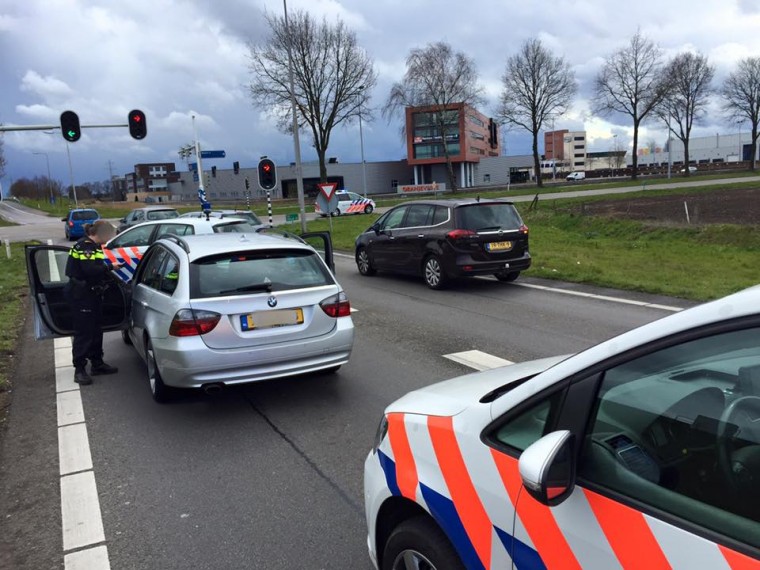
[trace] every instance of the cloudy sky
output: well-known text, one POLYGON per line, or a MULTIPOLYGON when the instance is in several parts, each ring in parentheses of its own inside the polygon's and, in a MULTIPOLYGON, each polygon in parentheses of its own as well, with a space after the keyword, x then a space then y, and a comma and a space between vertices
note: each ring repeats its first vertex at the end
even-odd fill
MULTIPOLYGON (((62 110, 76 110, 83 124, 123 123, 129 110, 138 107, 146 112, 149 135, 144 141, 131 140, 126 129, 85 129, 82 139, 70 147, 76 183, 108 179, 110 164, 114 174, 128 173, 136 162, 174 161, 184 170, 176 150, 193 139, 191 115, 195 115, 203 148, 225 150, 228 158, 212 162, 219 168, 230 168, 234 159, 249 167, 265 154, 284 164, 295 159, 291 139, 279 133, 265 109, 254 109, 246 92, 248 43, 266 39, 263 10, 282 14, 281 0, 0 0, 0 122, 8 125, 57 124, 62 110)), ((360 45, 372 56, 379 78, 371 103, 381 107, 392 83, 403 76, 408 49, 443 39, 475 59, 488 100, 482 112, 493 115, 506 59, 526 38, 537 37, 572 64, 579 84, 579 95, 570 114, 556 122, 556 128, 587 129, 590 150, 610 150, 613 139, 630 142, 630 129, 624 118, 598 118, 589 113, 588 100, 591 83, 605 56, 624 45, 638 27, 670 56, 684 50, 701 51, 715 64, 718 84, 741 58, 760 55, 760 0, 640 0, 636 2, 600 0, 554 0, 550 2, 506 0, 480 0, 466 4, 452 0, 289 0, 288 10, 303 9, 318 17, 340 18, 357 32, 360 45)), ((45 157, 33 153, 48 153, 52 176, 68 183, 65 144, 59 132, 10 132, 4 135, 7 172, 2 182, 7 189, 13 179, 45 174, 45 157)), ((396 160, 405 156, 398 123, 378 119, 364 127, 367 160, 396 160)), ((334 134, 328 154, 344 162, 359 162, 358 125, 341 128, 334 134)), ((716 104, 694 135, 736 132, 738 127, 725 123, 716 104)), ((529 154, 529 139, 518 132, 507 136, 508 154, 529 154)), ((666 134, 659 124, 648 125, 640 140, 664 142, 666 134)), ((304 161, 316 158, 307 135, 301 139, 304 161)))

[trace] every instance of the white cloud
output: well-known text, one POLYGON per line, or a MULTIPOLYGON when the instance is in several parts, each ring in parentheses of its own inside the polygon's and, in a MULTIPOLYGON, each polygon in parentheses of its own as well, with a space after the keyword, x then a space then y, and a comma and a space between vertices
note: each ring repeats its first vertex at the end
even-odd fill
POLYGON ((24 76, 21 82, 20 89, 45 98, 53 96, 66 96, 72 93, 71 88, 63 81, 51 75, 44 77, 35 71, 29 70, 24 76))

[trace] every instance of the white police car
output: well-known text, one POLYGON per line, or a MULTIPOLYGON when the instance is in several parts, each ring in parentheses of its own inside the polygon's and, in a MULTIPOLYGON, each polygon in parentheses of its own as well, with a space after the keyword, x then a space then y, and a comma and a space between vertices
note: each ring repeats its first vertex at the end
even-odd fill
MULTIPOLYGON (((334 216, 349 214, 371 214, 376 207, 375 202, 356 193, 343 191, 336 191, 338 201, 336 209, 331 213, 334 216)), ((321 216, 325 217, 329 214, 322 212, 317 202, 315 205, 315 212, 321 216)))
POLYGON ((380 569, 543 568, 580 569, 659 568, 728 570, 760 568, 760 285, 744 291, 670 316, 602 343, 574 356, 549 358, 471 374, 411 392, 387 408, 365 466, 365 499, 370 557, 380 569))

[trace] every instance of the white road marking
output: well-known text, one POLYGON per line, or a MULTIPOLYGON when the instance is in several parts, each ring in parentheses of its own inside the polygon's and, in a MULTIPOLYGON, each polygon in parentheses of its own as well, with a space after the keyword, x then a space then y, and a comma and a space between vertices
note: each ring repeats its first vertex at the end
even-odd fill
POLYGON ((56 369, 67 366, 72 366, 72 358, 71 347, 58 347, 57 344, 54 350, 55 364, 56 369))
POLYGON ((668 311, 673 312, 680 312, 684 308, 658 304, 635 300, 596 294, 578 291, 568 290, 533 284, 516 282, 511 284, 513 285, 528 288, 581 297, 607 301, 668 311))
POLYGON ((71 338, 63 338, 54 340, 56 387, 57 397, 61 507, 64 559, 64 570, 111 570, 107 547, 102 544, 105 540, 102 518, 79 385, 73 382, 74 369, 71 365, 71 338), (68 551, 82 548, 74 553, 68 551))
POLYGON ((99 546, 68 554, 64 558, 65 570, 110 570, 110 565, 108 557, 108 552, 106 546, 99 546))
POLYGON ((59 455, 60 473, 61 476, 83 471, 92 470, 92 461, 89 444, 86 425, 83 423, 59 427, 58 432, 59 455))
MULTIPOLYGON (((56 252, 52 250, 48 250, 48 258, 50 278, 50 282, 59 282, 61 281, 59 268, 57 262, 56 252)), ((54 245, 51 239, 47 240, 48 245, 54 245)))
POLYGON ((62 523, 64 551, 99 543, 105 541, 97 490, 93 471, 87 471, 62 477, 60 482, 61 488, 62 523))
POLYGON ((443 356, 448 359, 459 363, 479 371, 487 370, 512 364, 513 362, 492 355, 478 350, 471 350, 462 352, 448 354, 443 356))
POLYGON ((84 415, 80 391, 68 391, 57 394, 57 405, 58 427, 84 422, 84 415))

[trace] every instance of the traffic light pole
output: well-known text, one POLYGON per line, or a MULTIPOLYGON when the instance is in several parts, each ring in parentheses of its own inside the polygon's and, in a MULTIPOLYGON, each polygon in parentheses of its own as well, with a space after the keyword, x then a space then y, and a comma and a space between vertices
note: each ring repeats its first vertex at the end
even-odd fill
MULTIPOLYGON (((0 126, 0 132, 13 131, 24 131, 61 129, 60 123, 55 125, 6 125, 0 126)), ((126 123, 121 124, 103 124, 81 125, 80 128, 121 128, 130 126, 126 123)))
POLYGON ((75 184, 74 180, 73 169, 71 160, 70 151, 69 147, 70 143, 66 141, 66 147, 68 162, 69 171, 72 191, 75 203, 75 207, 78 208, 78 202, 75 184))

